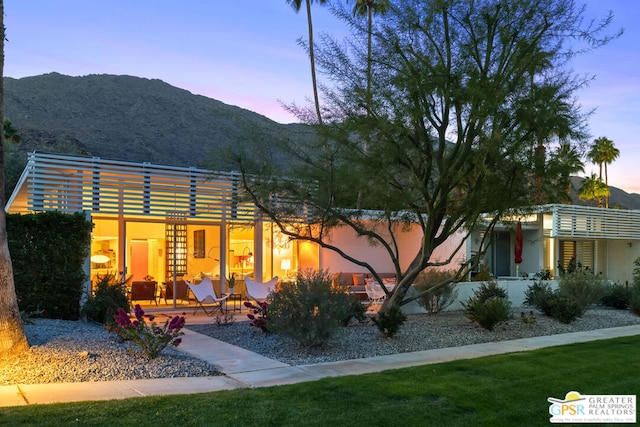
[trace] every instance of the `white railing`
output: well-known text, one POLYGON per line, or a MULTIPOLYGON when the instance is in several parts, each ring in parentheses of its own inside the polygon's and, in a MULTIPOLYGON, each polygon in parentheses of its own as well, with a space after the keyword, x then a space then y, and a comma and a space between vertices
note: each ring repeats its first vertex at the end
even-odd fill
POLYGON ((255 206, 240 201, 239 173, 212 172, 203 169, 156 165, 148 163, 139 163, 38 153, 30 153, 27 168, 28 208, 33 211, 56 210, 63 212, 89 211, 93 214, 114 214, 165 217, 168 212, 182 212, 186 217, 214 220, 221 220, 225 213, 228 219, 254 221, 255 206))
POLYGON ((569 205, 553 205, 553 220, 552 237, 569 238, 610 239, 640 239, 640 210, 629 210, 609 209, 569 205))

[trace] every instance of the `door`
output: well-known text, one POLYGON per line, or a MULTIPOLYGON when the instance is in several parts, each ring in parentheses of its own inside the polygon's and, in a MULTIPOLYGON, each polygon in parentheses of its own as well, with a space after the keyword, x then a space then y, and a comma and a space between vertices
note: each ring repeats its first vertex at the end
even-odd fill
POLYGON ((140 280, 149 274, 148 255, 148 242, 145 240, 131 240, 131 268, 130 272, 134 275, 135 280, 140 280))

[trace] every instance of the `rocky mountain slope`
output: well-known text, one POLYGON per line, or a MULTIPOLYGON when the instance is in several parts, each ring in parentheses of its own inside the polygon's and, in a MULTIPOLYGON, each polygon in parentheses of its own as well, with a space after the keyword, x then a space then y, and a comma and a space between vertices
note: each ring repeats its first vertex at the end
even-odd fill
MULTIPOLYGON (((16 181, 24 165, 25 153, 35 150, 56 153, 87 155, 113 159, 181 166, 195 166, 207 168, 224 169, 220 162, 220 151, 239 144, 255 148, 255 152, 265 156, 265 150, 278 161, 285 162, 281 154, 269 149, 282 141, 303 143, 313 137, 311 130, 303 124, 280 124, 256 113, 174 87, 162 81, 129 76, 105 75, 93 75, 74 77, 52 73, 43 75, 18 79, 5 77, 5 114, 19 132, 22 140, 6 158, 7 162, 8 182, 16 181)), ((626 209, 640 209, 640 195, 627 193, 611 186, 610 206, 626 209)), ((574 203, 584 205, 593 204, 579 200, 577 194, 582 179, 574 176, 572 195, 574 203)))

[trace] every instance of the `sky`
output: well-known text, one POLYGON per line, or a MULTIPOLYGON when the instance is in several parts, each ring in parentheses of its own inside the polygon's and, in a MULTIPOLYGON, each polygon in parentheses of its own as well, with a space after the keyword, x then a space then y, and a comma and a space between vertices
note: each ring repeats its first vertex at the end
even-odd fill
MULTIPOLYGON (((114 74, 160 79, 174 86, 261 114, 281 123, 297 122, 295 118, 282 105, 310 105, 312 90, 308 57, 297 40, 307 38, 306 11, 296 14, 286 0, 252 0, 240 1, 218 0, 4 0, 6 35, 4 76, 18 78, 56 72, 67 75, 114 74)), ((620 157, 609 166, 609 184, 631 193, 640 193, 640 103, 640 0, 575 0, 587 4, 587 17, 600 19, 610 10, 615 14, 611 31, 623 28, 625 34, 607 45, 573 61, 574 72, 595 77, 589 86, 577 92, 578 100, 586 111, 594 110, 588 121, 592 139, 602 136, 609 138, 620 151, 620 157)), ((314 33, 324 32, 339 37, 346 34, 345 26, 335 19, 326 8, 313 4, 314 33)), ((599 170, 586 160, 586 175, 599 170)))

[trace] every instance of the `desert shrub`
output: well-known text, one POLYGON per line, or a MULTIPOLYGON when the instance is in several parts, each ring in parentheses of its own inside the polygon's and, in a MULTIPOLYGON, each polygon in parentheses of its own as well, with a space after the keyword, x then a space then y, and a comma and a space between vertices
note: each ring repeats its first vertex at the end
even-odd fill
POLYGON ((531 286, 530 284, 525 292, 524 305, 535 307, 547 316, 552 316, 553 312, 553 305, 556 295, 549 285, 550 284, 539 282, 534 282, 531 286))
POLYGON ((473 322, 479 324, 482 328, 492 331, 497 324, 507 321, 512 318, 511 307, 511 303, 507 298, 496 296, 491 296, 483 300, 476 296, 470 298, 466 303, 462 303, 465 316, 473 322))
POLYGON ((384 311, 381 311, 372 318, 372 320, 382 334, 388 338, 392 338, 397 332, 403 323, 407 320, 407 316, 402 311, 399 307, 395 305, 384 311))
POLYGON ((105 275, 99 276, 94 295, 89 297, 87 301, 82 308, 81 313, 89 320, 104 324, 113 323, 113 315, 109 312, 117 313, 121 307, 127 314, 130 310, 130 303, 127 297, 127 290, 122 280, 118 280, 114 274, 106 273, 105 275))
POLYGON ((628 308, 631 297, 631 290, 627 286, 617 283, 613 283, 615 284, 610 284, 605 287, 603 296, 601 298, 601 304, 605 306, 610 307, 617 309, 623 310, 628 308))
POLYGON ((490 281, 492 280, 492 276, 488 266, 482 266, 476 274, 472 276, 472 280, 475 281, 479 281, 483 282, 490 281))
POLYGON ((333 334, 338 327, 348 318, 350 319, 355 309, 350 295, 342 287, 332 287, 330 275, 322 271, 308 271, 299 275, 296 283, 283 283, 279 289, 275 292, 269 305, 268 330, 294 339, 304 346, 309 347, 315 347, 323 345, 333 334))
POLYGON ((637 316, 640 316, 640 293, 636 293, 632 292, 629 302, 629 307, 632 313, 637 316))
POLYGON ((479 288, 474 291, 474 298, 480 300, 478 301, 483 302, 491 298, 496 297, 500 298, 507 299, 507 293, 505 289, 499 287, 496 280, 491 280, 481 284, 479 288))
POLYGON ((520 318, 523 323, 528 324, 534 324, 536 323, 536 319, 535 315, 532 310, 528 312, 530 313, 525 313, 523 310, 520 314, 520 318))
POLYGON ((535 274, 535 278, 539 280, 551 280, 551 271, 548 269, 543 269, 536 273, 535 274))
POLYGON ((582 312, 580 317, 588 307, 593 304, 600 301, 604 291, 606 282, 602 278, 594 276, 591 272, 584 270, 576 270, 572 272, 568 272, 560 277, 558 287, 559 294, 568 298, 577 305, 582 312))
MULTIPOLYGON (((354 319, 361 323, 367 320, 366 312, 367 308, 356 296, 348 294, 346 290, 340 295, 335 295, 339 298, 343 297, 346 298, 345 306, 346 310, 341 318, 340 323, 344 326, 348 325, 352 319, 354 319)), ((344 303, 339 303, 341 305, 344 303)))
POLYGON ((574 300, 569 297, 558 294, 554 299, 551 308, 553 317, 559 321, 568 324, 584 314, 584 309, 574 300))
POLYGON ((458 294, 456 287, 456 283, 451 282, 444 285, 440 285, 455 277, 455 271, 449 271, 433 269, 427 269, 420 273, 414 282, 414 288, 419 293, 425 292, 420 299, 417 300, 418 304, 426 309, 429 314, 436 314, 445 309, 457 300, 458 294))

